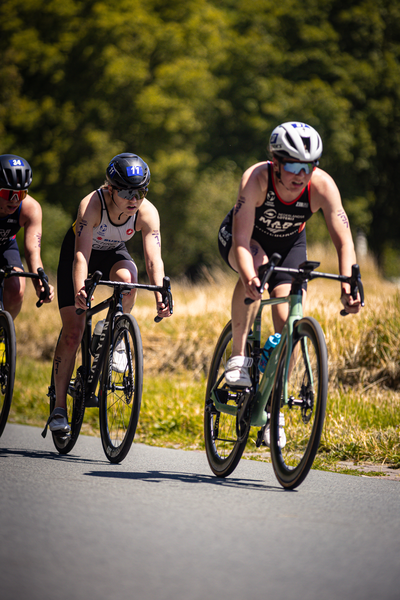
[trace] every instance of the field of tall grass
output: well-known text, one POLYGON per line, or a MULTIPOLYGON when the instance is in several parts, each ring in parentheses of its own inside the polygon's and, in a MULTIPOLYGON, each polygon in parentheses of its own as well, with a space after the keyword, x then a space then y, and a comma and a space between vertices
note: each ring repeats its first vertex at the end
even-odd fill
MULTIPOLYGON (((338 283, 320 280, 310 281, 305 313, 318 319, 325 333, 328 348, 330 381, 326 420, 320 452, 315 463, 315 467, 338 470, 338 462, 384 464, 400 469, 400 289, 381 278, 372 259, 368 257, 360 261, 366 304, 360 315, 340 317, 340 287, 338 283)), ((175 308, 173 317, 155 325, 154 296, 149 292, 141 292, 133 312, 140 326, 143 340, 145 364, 144 393, 136 440, 148 444, 200 450, 204 449, 202 428, 204 397, 207 373, 213 350, 221 329, 230 317, 230 302, 235 280, 232 275, 220 271, 212 273, 205 272, 204 284, 192 285, 186 281, 172 281, 175 308)), ((17 369, 14 395, 9 421, 42 426, 48 417, 47 387, 50 379, 52 354, 61 324, 56 302, 36 309, 32 286, 27 281, 27 293, 23 309, 16 322, 17 342, 17 369)), ((321 261, 320 271, 337 272, 336 255, 321 247, 309 249, 309 259, 321 261)), ((269 461, 269 451, 255 448, 256 429, 251 433, 246 450, 246 457, 269 461)), ((99 435, 97 409, 86 410, 83 433, 99 435)), ((263 325, 266 336, 272 331, 270 314, 266 310, 263 325)), ((102 296, 98 290, 96 300, 102 296)))

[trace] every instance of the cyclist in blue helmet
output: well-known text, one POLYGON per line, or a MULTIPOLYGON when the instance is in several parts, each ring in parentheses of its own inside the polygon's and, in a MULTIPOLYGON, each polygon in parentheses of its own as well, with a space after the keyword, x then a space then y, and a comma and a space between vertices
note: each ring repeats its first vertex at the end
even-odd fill
MULTIPOLYGON (((62 333, 55 352, 54 363, 55 367, 56 409, 64 409, 64 413, 59 410, 49 423, 50 431, 69 432, 66 411, 66 391, 73 369, 76 353, 84 331, 85 316, 75 314, 78 308, 86 310, 87 297, 84 284, 86 278, 97 270, 102 271, 102 279, 135 283, 139 280, 137 268, 126 247, 126 243, 136 232, 141 231, 146 268, 150 284, 161 286, 163 282, 164 268, 161 253, 160 221, 157 209, 147 198, 150 175, 150 168, 137 154, 123 153, 112 158, 106 170, 106 182, 96 190, 91 192, 80 202, 77 218, 65 236, 61 250, 57 278, 58 301, 62 323, 62 333)), ((170 317, 170 307, 163 304, 160 293, 155 293, 157 316, 170 317)), ((123 312, 131 312, 135 301, 136 290, 123 295, 123 312)))
MULTIPOLYGON (((42 213, 40 204, 27 192, 32 180, 32 170, 28 162, 22 157, 12 154, 5 154, 0 156, 0 267, 11 265, 15 270, 24 271, 16 238, 17 233, 22 227, 24 231, 24 250, 28 271, 36 273, 38 268, 44 268, 41 259, 42 213)), ((25 291, 25 278, 14 277, 5 280, 3 301, 5 308, 15 320, 21 309, 25 291)), ((32 279, 38 298, 43 290, 38 280, 32 279)), ((54 298, 54 288, 50 286, 50 297, 43 302, 51 302, 54 298)))
MULTIPOLYGON (((258 163, 252 166, 243 174, 235 207, 226 216, 219 230, 219 248, 222 256, 229 266, 240 275, 233 295, 232 308, 233 341, 232 358, 228 361, 225 377, 228 385, 242 387, 251 385, 248 369, 248 360, 245 355, 246 339, 259 307, 260 295, 257 288, 261 285, 256 271, 275 251, 282 255, 281 266, 296 268, 307 259, 305 225, 311 215, 321 209, 338 256, 340 274, 351 275, 351 266, 357 262, 349 222, 343 207, 339 190, 331 177, 318 166, 323 148, 321 137, 313 127, 301 122, 286 122, 275 128, 271 134, 269 147, 273 160, 258 163), (247 296, 256 302, 248 306, 244 301, 247 296)), ((268 286, 270 297, 285 297, 290 293, 291 275, 277 272, 271 276, 268 286)), ((358 313, 361 307, 360 299, 353 300, 348 285, 343 283, 341 301, 347 313, 358 313)), ((275 331, 280 333, 287 318, 288 304, 279 304, 272 307, 272 314, 275 331)))

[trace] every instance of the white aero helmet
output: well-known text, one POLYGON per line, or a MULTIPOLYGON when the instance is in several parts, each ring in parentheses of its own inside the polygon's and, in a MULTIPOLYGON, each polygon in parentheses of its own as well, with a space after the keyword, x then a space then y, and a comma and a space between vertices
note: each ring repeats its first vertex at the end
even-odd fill
POLYGON ((279 157, 286 158, 291 158, 302 162, 318 161, 322 153, 323 147, 321 138, 317 131, 312 127, 304 123, 298 122, 286 122, 276 127, 273 131, 270 137, 270 149, 271 153, 279 157))

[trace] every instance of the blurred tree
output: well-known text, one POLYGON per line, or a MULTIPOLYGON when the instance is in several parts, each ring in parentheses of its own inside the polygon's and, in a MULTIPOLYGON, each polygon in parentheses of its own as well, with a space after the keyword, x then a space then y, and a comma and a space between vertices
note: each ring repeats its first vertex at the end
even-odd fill
MULTIPOLYGON (((316 127, 325 142, 321 164, 337 181, 354 230, 361 228, 368 234, 368 242, 378 256, 398 246, 399 204, 396 199, 395 177, 400 155, 400 6, 390 0, 329 0, 321 4, 318 0, 283 0, 278 4, 270 0, 148 0, 145 5, 137 0, 4 0, 0 7, 0 152, 13 152, 28 158, 34 170, 33 195, 61 208, 74 218, 80 198, 102 183, 108 161, 120 151, 135 151, 149 162, 152 174, 149 198, 159 207, 162 223, 163 251, 168 274, 199 273, 202 264, 211 265, 216 259, 216 237, 219 223, 234 201, 241 172, 253 163, 266 158, 270 131, 284 120, 302 120, 316 127)), ((310 238, 320 239, 325 232, 316 218, 308 226, 310 238)), ((59 218, 46 208, 50 220, 59 218)))

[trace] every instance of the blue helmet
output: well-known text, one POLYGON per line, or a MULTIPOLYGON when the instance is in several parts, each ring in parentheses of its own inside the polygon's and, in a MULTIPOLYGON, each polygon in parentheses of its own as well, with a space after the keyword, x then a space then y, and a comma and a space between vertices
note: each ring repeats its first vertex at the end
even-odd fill
POLYGON ((148 166, 138 155, 130 153, 123 153, 115 156, 110 162, 106 171, 106 178, 108 183, 113 187, 121 189, 135 189, 143 187, 147 187, 150 181, 150 170, 148 166))

